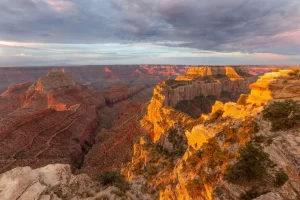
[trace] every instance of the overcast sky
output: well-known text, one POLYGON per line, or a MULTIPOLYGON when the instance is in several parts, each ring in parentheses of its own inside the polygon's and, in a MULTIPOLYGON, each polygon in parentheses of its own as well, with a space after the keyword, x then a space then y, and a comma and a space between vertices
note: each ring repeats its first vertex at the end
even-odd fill
POLYGON ((295 0, 0 0, 0 66, 61 65, 73 64, 77 65, 94 64, 300 64, 300 0, 295 0))

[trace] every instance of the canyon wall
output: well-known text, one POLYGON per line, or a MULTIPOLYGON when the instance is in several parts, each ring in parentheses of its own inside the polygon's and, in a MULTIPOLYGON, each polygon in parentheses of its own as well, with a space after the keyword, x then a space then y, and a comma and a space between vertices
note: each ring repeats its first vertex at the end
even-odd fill
MULTIPOLYGON (((62 70, 57 70, 49 73, 45 76, 38 78, 36 82, 32 83, 25 83, 9 87, 7 91, 0 95, 0 141, 1 145, 0 162, 0 171, 5 171, 13 168, 17 166, 24 166, 39 167, 53 163, 67 163, 79 168, 83 166, 84 158, 93 145, 101 122, 99 110, 125 100, 141 93, 149 87, 145 85, 141 85, 133 86, 121 84, 117 85, 113 85, 102 92, 97 92, 93 91, 86 86, 78 84, 73 78, 62 70)), ((150 97, 152 93, 146 93, 146 98, 150 97)))
POLYGON ((180 76, 179 80, 167 80, 158 84, 155 88, 148 108, 148 112, 142 122, 146 126, 150 127, 150 132, 153 132, 153 140, 155 141, 159 139, 161 134, 162 134, 175 123, 172 119, 172 117, 167 117, 168 113, 176 106, 178 102, 185 100, 192 100, 199 96, 207 97, 208 96, 215 96, 217 99, 221 97, 223 93, 237 96, 240 94, 250 92, 249 86, 256 78, 250 75, 244 78, 238 75, 232 67, 193 67, 188 70, 188 74, 185 76, 180 76))
MULTIPOLYGON (((217 101, 210 114, 201 116, 202 120, 190 119, 182 114, 179 118, 172 107, 165 107, 163 97, 160 90, 161 86, 157 87, 148 109, 148 113, 141 123, 148 132, 148 137, 142 137, 134 147, 134 155, 131 162, 122 170, 130 180, 147 180, 145 187, 157 189, 157 193, 153 193, 153 198, 162 200, 227 199, 240 199, 241 195, 250 193, 252 186, 260 187, 263 192, 252 197, 259 199, 294 199, 299 197, 300 188, 299 169, 299 150, 297 142, 299 141, 299 132, 297 128, 276 132, 272 132, 270 123, 262 117, 262 111, 275 101, 293 100, 299 103, 299 92, 300 80, 298 75, 290 75, 294 72, 283 70, 266 74, 250 86, 251 90, 250 95, 242 95, 237 103, 231 102, 224 103, 217 101), (271 174, 267 183, 258 182, 236 183, 229 182, 226 174, 229 166, 237 162, 240 152, 250 143, 255 143, 256 147, 267 153, 275 164, 268 173, 275 175, 282 170, 286 173, 289 179, 282 187, 274 186, 271 174), (258 142, 257 138, 265 138, 265 142, 258 142), (184 146, 185 152, 177 152, 184 146)), ((293 116, 288 112, 289 117, 293 116)))

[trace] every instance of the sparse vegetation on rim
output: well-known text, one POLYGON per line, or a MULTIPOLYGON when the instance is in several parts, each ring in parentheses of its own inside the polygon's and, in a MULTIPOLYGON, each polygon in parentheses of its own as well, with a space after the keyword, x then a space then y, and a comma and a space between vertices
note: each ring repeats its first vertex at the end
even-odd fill
POLYGON ((287 174, 283 171, 278 172, 276 173, 275 182, 275 186, 278 187, 279 187, 285 184, 285 182, 289 180, 289 178, 287 174))
POLYGON ((173 152, 172 153, 176 156, 181 156, 185 153, 187 145, 187 141, 184 138, 185 136, 178 133, 179 132, 175 129, 173 128, 168 131, 168 141, 172 144, 173 148, 173 152))
POLYGON ((286 101, 281 101, 275 102, 269 105, 263 112, 263 117, 269 121, 270 121, 272 125, 272 129, 270 130, 274 131, 283 130, 292 128, 300 124, 300 106, 296 101, 290 100, 284 100, 286 101))
POLYGON ((165 81, 166 85, 170 86, 173 90, 174 89, 178 87, 190 84, 190 82, 188 81, 178 81, 173 79, 169 79, 165 81))
POLYGON ((229 167, 226 172, 226 177, 230 182, 247 181, 253 181, 262 180, 268 176, 268 171, 274 164, 270 159, 268 154, 264 152, 261 148, 251 143, 248 143, 245 148, 241 149, 239 152, 240 156, 235 164, 229 167))
POLYGON ((270 191, 260 191, 258 187, 255 187, 251 188, 252 189, 246 191, 246 192, 241 194, 239 198, 241 200, 251 200, 256 198, 260 196, 269 192, 270 191))
POLYGON ((289 73, 289 75, 299 80, 300 80, 300 68, 292 68, 292 72, 289 73))
POLYGON ((101 174, 100 173, 97 177, 101 184, 105 186, 111 185, 115 185, 117 187, 122 191, 125 191, 130 189, 129 182, 126 180, 124 175, 117 171, 106 171, 101 174))

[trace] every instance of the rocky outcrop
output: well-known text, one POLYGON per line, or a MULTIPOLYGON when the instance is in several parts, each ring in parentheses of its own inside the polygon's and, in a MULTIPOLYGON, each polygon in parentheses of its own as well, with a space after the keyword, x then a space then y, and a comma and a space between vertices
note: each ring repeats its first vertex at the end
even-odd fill
POLYGON ((224 93, 228 93, 231 95, 237 95, 250 92, 249 86, 254 78, 252 77, 245 80, 238 75, 232 67, 195 67, 190 69, 187 76, 193 75, 193 79, 188 81, 184 80, 176 81, 178 80, 168 80, 160 83, 155 87, 150 104, 148 108, 148 112, 143 121, 143 125, 150 124, 153 137, 151 138, 155 141, 158 140, 163 133, 175 123, 171 116, 170 121, 166 116, 170 109, 172 109, 176 106, 178 102, 185 100, 192 100, 197 97, 201 96, 205 97, 210 96, 215 96, 217 100, 224 93), (169 124, 163 128, 162 124, 169 124), (221 78, 217 76, 221 74, 221 78))
POLYGON ((277 99, 286 99, 299 98, 300 94, 300 87, 298 78, 290 78, 292 77, 287 78, 288 74, 291 73, 291 70, 282 70, 275 72, 267 73, 259 78, 258 81, 250 86, 251 90, 251 94, 248 99, 252 102, 257 102, 257 103, 261 102, 264 103, 270 101, 268 100, 277 99))
POLYGON ((0 175, 0 200, 30 200, 36 199, 45 200, 63 200, 67 199, 78 200, 89 200, 100 199, 115 200, 130 199, 137 200, 142 199, 147 200, 151 200, 150 195, 142 193, 141 185, 140 182, 132 182, 129 189, 125 192, 114 186, 103 186, 98 183, 85 174, 75 175, 72 174, 70 165, 54 164, 32 170, 30 167, 17 167, 0 175))
MULTIPOLYGON (((299 197, 300 184, 299 171, 300 161, 298 144, 299 136, 297 128, 276 132, 270 132, 271 127, 269 122, 262 118, 261 111, 274 101, 280 101, 288 99, 299 101, 299 85, 300 81, 297 77, 290 75, 292 70, 274 72, 261 77, 258 81, 251 86, 252 92, 248 95, 242 95, 238 103, 231 102, 225 103, 217 101, 210 114, 202 116, 202 120, 191 123, 192 127, 185 127, 188 121, 183 120, 182 117, 177 118, 172 109, 164 106, 164 98, 158 86, 149 106, 147 115, 141 122, 148 131, 148 137, 144 137, 134 146, 134 155, 130 164, 124 168, 124 172, 131 181, 143 177, 149 180, 144 186, 160 190, 152 198, 157 199, 192 200, 197 199, 240 199, 241 194, 251 190, 251 185, 265 187, 264 193, 256 199, 294 199, 299 197), (258 142, 257 146, 270 155, 270 159, 275 163, 268 173, 272 174, 268 178, 268 183, 261 184, 257 183, 229 183, 224 175, 229 166, 235 163, 240 154, 239 150, 244 148, 250 141, 253 143, 258 142), (174 133, 169 128, 178 130, 184 129, 188 147, 184 154, 172 154, 165 146, 161 138, 166 138, 174 140, 174 133), (275 174, 279 171, 284 171, 290 179, 281 186, 274 186, 275 174), (154 124, 148 122, 151 120, 157 124, 156 129, 154 124), (261 141, 253 138, 265 138, 261 141)), ((259 195, 258 191, 255 195, 259 195)))
MULTIPOLYGON (((189 68, 186 74, 184 75, 180 74, 176 79, 177 80, 191 80, 203 77, 209 77, 226 78, 232 80, 244 80, 250 78, 254 75, 257 75, 257 73, 253 73, 253 71, 250 71, 254 68, 247 66, 199 66, 195 66, 190 68, 189 68)), ((272 67, 267 70, 272 71, 272 67)), ((264 70, 263 66, 260 70, 264 70)))
POLYGON ((67 75, 62 71, 52 71, 45 76, 40 78, 32 85, 30 89, 32 90, 41 91, 39 92, 47 93, 52 91, 55 89, 65 87, 72 87, 76 85, 76 83, 72 78, 72 77, 67 75))
MULTIPOLYGON (((231 80, 244 80, 244 78, 239 75, 235 70, 233 67, 227 66, 223 67, 219 66, 212 66, 204 67, 198 66, 200 67, 192 67, 188 70, 186 75, 177 77, 177 80, 190 80, 194 79, 198 77, 216 76, 223 77, 227 77, 231 80)), ((247 69, 246 67, 244 71, 248 70, 247 69)))
POLYGON ((65 197, 69 197, 76 194, 87 190, 89 186, 95 185, 91 179, 86 175, 80 175, 76 176, 72 175, 70 166, 66 165, 57 164, 55 165, 49 165, 42 168, 34 169, 34 170, 29 167, 19 167, 0 175, 0 198, 3 200, 11 200, 42 199, 56 200, 65 199, 65 197))

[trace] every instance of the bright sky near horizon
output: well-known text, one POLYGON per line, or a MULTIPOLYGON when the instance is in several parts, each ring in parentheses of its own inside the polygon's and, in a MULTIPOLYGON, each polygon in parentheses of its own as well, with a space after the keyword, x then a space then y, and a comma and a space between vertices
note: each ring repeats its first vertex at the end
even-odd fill
POLYGON ((300 0, 201 0, 78 0, 0 0, 0 66, 34 66, 67 65, 114 64, 252 64, 300 64, 300 0))

